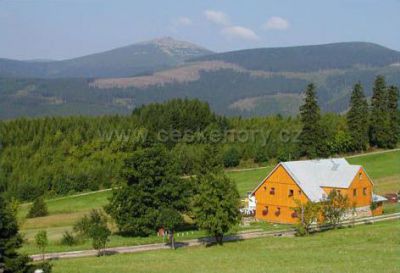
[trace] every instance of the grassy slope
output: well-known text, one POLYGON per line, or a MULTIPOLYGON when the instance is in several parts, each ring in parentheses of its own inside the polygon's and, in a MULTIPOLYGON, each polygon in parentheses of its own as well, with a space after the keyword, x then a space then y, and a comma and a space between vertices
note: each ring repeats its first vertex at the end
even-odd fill
POLYGON ((154 272, 239 272, 253 273, 278 272, 392 272, 400 272, 400 235, 398 231, 400 227, 400 221, 394 222, 385 222, 326 232, 307 237, 289 238, 267 238, 228 243, 223 246, 187 248, 179 249, 175 251, 168 250, 94 258, 88 258, 54 261, 54 272, 83 272, 88 273, 117 272, 121 273, 128 272, 144 272, 149 273, 154 272))
POLYGON ((227 172, 228 176, 233 179, 236 183, 238 188, 238 190, 241 196, 246 196, 246 193, 253 190, 268 174, 272 169, 273 168, 272 166, 268 166, 268 167, 260 169, 256 169, 248 170, 241 171, 227 172))
MULTIPOLYGON (((51 200, 47 200, 50 216, 24 220, 24 217, 27 213, 29 205, 24 204, 20 210, 19 214, 19 218, 22 224, 22 232, 30 243, 24 245, 23 251, 27 253, 35 253, 37 250, 32 243, 32 239, 37 232, 42 229, 46 229, 51 242, 48 251, 61 251, 91 248, 90 243, 79 245, 72 248, 67 248, 59 244, 62 235, 65 230, 70 230, 75 222, 86 213, 93 208, 100 208, 107 204, 107 200, 111 193, 110 191, 107 192, 101 192, 80 196, 74 196, 51 200)), ((364 165, 369 175, 375 180, 375 192, 380 193, 391 192, 400 190, 400 167, 400 151, 387 153, 357 157, 349 159, 350 163, 364 165)), ((266 168, 242 171, 228 172, 229 176, 236 181, 241 196, 245 196, 247 192, 253 190, 270 171, 272 166, 266 168)), ((126 245, 144 243, 161 242, 161 239, 154 236, 146 239, 134 238, 126 238, 114 235, 111 239, 110 246, 126 245)), ((388 206, 384 211, 391 212, 397 211, 396 205, 388 206)), ((188 239, 194 236, 200 236, 205 235, 197 232, 183 239, 188 239)), ((261 227, 264 229, 274 228, 272 225, 267 227, 261 227)))
POLYGON ((385 193, 396 192, 400 192, 400 150, 395 152, 391 152, 366 156, 362 156, 350 158, 347 160, 352 164, 356 164, 361 165, 365 168, 367 172, 375 182, 375 191, 382 194, 385 193))

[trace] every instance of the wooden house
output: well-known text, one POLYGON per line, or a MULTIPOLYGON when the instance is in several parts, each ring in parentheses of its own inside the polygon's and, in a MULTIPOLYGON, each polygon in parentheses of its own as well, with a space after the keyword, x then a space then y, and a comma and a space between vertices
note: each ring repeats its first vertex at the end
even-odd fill
POLYGON ((356 165, 350 165, 344 158, 338 159, 311 160, 283 162, 279 163, 260 184, 256 187, 252 193, 255 197, 256 201, 256 210, 255 217, 260 220, 265 220, 270 222, 285 223, 296 223, 299 219, 294 210, 298 203, 294 200, 298 200, 303 204, 309 201, 314 202, 319 202, 327 198, 330 191, 335 190, 339 192, 343 195, 347 195, 351 204, 354 204, 356 208, 356 213, 358 217, 364 216, 377 215, 382 213, 382 202, 386 199, 373 193, 373 182, 367 174, 362 166, 356 165), (374 204, 374 211, 370 210, 372 201, 374 204))

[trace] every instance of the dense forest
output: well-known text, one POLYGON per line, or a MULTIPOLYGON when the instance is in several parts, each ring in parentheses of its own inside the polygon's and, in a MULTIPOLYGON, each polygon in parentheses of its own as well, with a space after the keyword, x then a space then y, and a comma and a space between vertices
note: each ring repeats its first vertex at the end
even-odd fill
MULTIPOLYGON (((390 136, 385 133, 399 127, 399 114, 397 110, 398 90, 394 87, 386 87, 384 79, 380 78, 375 84, 371 110, 390 112, 384 107, 392 107, 392 114, 385 115, 380 123, 389 125, 384 128, 377 128, 361 122, 359 117, 369 112, 366 99, 360 86, 354 88, 349 116, 330 113, 320 114, 315 94, 310 91, 316 107, 313 113, 303 107, 299 116, 295 117, 270 116, 250 118, 232 117, 228 118, 215 114, 207 104, 198 100, 176 99, 163 103, 156 103, 140 107, 127 116, 117 116, 85 117, 81 116, 67 117, 52 117, 33 119, 19 119, 0 122, 0 186, 8 195, 23 200, 30 200, 43 195, 63 195, 75 192, 105 188, 121 183, 120 174, 127 158, 131 157, 138 149, 161 145, 165 146, 178 167, 180 175, 189 175, 197 172, 201 167, 201 156, 207 146, 211 145, 219 147, 221 159, 226 167, 231 167, 270 163, 307 157, 324 157, 367 149, 374 146, 388 148, 393 148, 397 143, 399 131, 395 130, 395 136, 390 136), (320 150, 314 153, 303 151, 299 142, 307 138, 303 131, 306 127, 304 114, 317 115, 319 144, 320 150), (364 139, 353 132, 364 132, 364 139), (354 140, 365 139, 362 144, 354 140)), ((317 129, 310 127, 314 133, 317 129)))

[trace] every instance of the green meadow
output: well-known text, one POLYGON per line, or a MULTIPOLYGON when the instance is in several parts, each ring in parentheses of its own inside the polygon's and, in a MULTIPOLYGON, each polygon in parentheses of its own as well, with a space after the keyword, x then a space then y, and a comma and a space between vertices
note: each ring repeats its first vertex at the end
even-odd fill
MULTIPOLYGON (((39 252, 33 243, 33 238, 38 231, 45 229, 48 233, 50 244, 47 250, 49 252, 86 249, 91 249, 90 242, 84 242, 78 245, 70 247, 61 245, 60 242, 63 233, 67 230, 71 230, 74 223, 93 208, 102 208, 108 201, 111 191, 103 191, 46 200, 50 214, 48 216, 30 219, 24 219, 31 204, 22 204, 19 211, 19 219, 21 226, 21 231, 24 235, 25 239, 25 243, 22 251, 30 254, 39 252)), ((395 151, 380 154, 366 155, 357 157, 349 158, 349 163, 363 165, 375 183, 375 192, 382 194, 390 192, 398 192, 400 188, 400 151, 395 151)), ((233 179, 236 183, 241 196, 245 197, 247 192, 251 191, 266 177, 273 167, 272 165, 265 168, 236 171, 227 171, 227 175, 233 179)), ((123 237, 118 235, 113 235, 108 246, 116 246, 131 245, 162 242, 162 238, 155 236, 144 238, 123 237)), ((248 228, 257 229, 281 229, 285 227, 269 224, 258 224, 248 228)), ((204 236, 203 232, 195 231, 192 233, 182 233, 185 235, 179 239, 185 240, 204 236)), ((399 206, 396 204, 387 204, 384 211, 388 213, 399 211, 399 206)))
POLYGON ((295 272, 299 273, 320 272, 345 272, 349 273, 356 272, 372 273, 379 272, 400 272, 400 221, 390 221, 324 232, 305 237, 286 238, 282 237, 273 237, 226 243, 222 246, 182 248, 175 250, 163 250, 140 253, 115 255, 111 256, 60 260, 53 262, 54 272, 75 273, 141 272, 145 273, 167 272, 184 273, 188 272, 199 273, 213 272, 226 273, 264 273, 295 272))

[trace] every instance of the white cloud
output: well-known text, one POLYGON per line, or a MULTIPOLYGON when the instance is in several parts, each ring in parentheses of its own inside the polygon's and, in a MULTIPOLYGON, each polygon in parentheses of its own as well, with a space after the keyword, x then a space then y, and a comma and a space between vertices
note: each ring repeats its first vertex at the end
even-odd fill
POLYGON ((220 11, 211 10, 207 10, 203 12, 207 20, 215 24, 219 25, 223 25, 225 26, 230 25, 230 23, 229 16, 226 14, 220 11))
POLYGON ((252 30, 248 28, 240 26, 227 26, 222 29, 222 33, 226 36, 230 38, 236 38, 246 40, 258 40, 259 38, 256 33, 252 30))
POLYGON ((270 18, 269 18, 265 24, 263 26, 264 29, 269 30, 285 30, 289 28, 290 27, 290 23, 285 19, 281 17, 275 16, 270 18))
POLYGON ((176 25, 183 26, 188 26, 192 25, 192 20, 190 18, 186 17, 179 17, 176 21, 176 25))
POLYGON ((171 32, 176 33, 178 32, 180 28, 184 27, 188 27, 192 25, 193 24, 192 20, 188 17, 178 17, 180 18, 176 18, 172 19, 167 29, 171 32))

